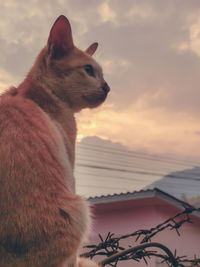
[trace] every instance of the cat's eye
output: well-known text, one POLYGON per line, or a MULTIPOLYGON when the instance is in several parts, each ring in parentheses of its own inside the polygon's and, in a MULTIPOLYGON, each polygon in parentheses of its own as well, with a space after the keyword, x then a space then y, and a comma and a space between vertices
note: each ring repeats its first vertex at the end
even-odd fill
POLYGON ((84 69, 88 75, 92 76, 96 76, 94 74, 94 70, 92 66, 88 64, 89 65, 85 65, 84 68, 84 69))

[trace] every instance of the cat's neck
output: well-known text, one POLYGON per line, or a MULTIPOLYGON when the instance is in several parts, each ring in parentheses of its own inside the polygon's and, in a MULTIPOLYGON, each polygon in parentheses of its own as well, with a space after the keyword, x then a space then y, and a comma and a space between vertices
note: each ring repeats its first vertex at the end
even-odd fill
POLYGON ((50 116, 50 117, 59 128, 62 129, 63 134, 66 135, 65 141, 65 145, 68 152, 70 156, 70 160, 73 167, 74 163, 74 150, 76 138, 76 123, 73 112, 70 107, 60 101, 55 95, 51 94, 47 87, 45 88, 35 81, 34 81, 28 76, 20 85, 18 88, 18 93, 23 95, 25 98, 29 98, 39 106, 44 112, 50 116))

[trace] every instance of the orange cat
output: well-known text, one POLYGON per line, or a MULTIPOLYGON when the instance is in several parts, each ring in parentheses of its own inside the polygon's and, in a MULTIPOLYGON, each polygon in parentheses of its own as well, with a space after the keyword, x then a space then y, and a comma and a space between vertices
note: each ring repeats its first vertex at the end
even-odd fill
POLYGON ((93 44, 84 52, 74 46, 70 25, 66 17, 60 16, 56 21, 51 29, 47 45, 43 48, 30 72, 18 88, 12 88, 0 97, 0 267, 75 267, 98 266, 88 259, 80 259, 77 263, 77 254, 83 240, 89 228, 90 220, 88 204, 79 196, 75 194, 75 185, 73 173, 74 163, 74 150, 76 135, 76 125, 74 117, 74 113, 84 108, 92 108, 101 104, 106 98, 109 88, 103 77, 102 70, 96 61, 91 57, 97 48, 97 43, 93 44))

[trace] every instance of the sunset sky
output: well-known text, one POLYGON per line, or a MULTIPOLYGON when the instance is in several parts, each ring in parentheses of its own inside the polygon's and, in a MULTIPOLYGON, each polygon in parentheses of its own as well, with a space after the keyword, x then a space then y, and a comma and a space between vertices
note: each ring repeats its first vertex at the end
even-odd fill
POLYGON ((200 21, 200 0, 169 0, 165 1, 155 0, 127 0, 123 1, 117 0, 98 1, 90 0, 51 0, 47 1, 35 0, 7 0, 0 3, 0 90, 4 90, 11 85, 17 86, 24 78, 39 51, 46 43, 51 26, 58 15, 62 14, 67 16, 71 23, 75 44, 83 50, 96 40, 99 44, 95 57, 103 67, 105 78, 110 86, 111 91, 107 100, 100 108, 92 110, 86 110, 77 115, 79 137, 96 136, 120 143, 131 149, 145 151, 149 153, 170 154, 196 158, 200 158, 200 21))

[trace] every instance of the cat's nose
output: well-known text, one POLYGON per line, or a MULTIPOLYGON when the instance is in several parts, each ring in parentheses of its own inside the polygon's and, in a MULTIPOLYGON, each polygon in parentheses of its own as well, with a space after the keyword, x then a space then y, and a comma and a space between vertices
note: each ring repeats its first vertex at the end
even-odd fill
POLYGON ((110 91, 110 87, 109 86, 105 81, 102 88, 103 90, 106 94, 110 91))

